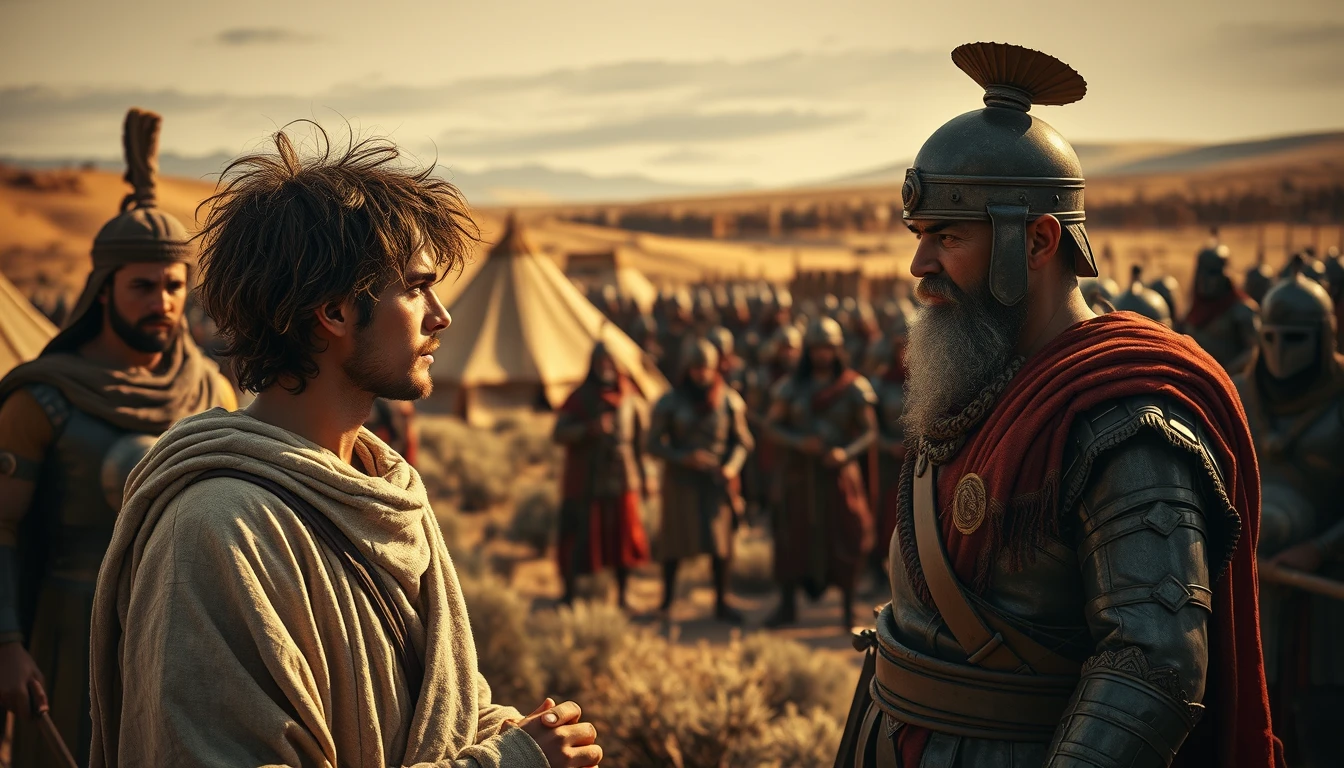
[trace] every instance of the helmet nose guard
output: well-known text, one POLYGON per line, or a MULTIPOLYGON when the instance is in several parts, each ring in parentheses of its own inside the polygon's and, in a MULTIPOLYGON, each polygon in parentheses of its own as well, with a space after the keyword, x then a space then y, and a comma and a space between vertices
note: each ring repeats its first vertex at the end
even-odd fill
POLYGON ((956 117, 937 130, 923 145, 902 186, 903 219, 990 221, 994 234, 989 277, 992 296, 1008 307, 1021 302, 1027 291, 1026 223, 1045 214, 1054 216, 1077 248, 1074 270, 1081 277, 1097 276, 1096 262, 1084 226, 1083 192, 1085 183, 1076 153, 1064 138, 1047 123, 1027 114, 1032 105, 1062 105, 1080 100, 1086 93, 1086 81, 1072 68, 1047 54, 1015 45, 982 42, 960 46, 951 53, 954 63, 985 89, 985 108, 956 117))

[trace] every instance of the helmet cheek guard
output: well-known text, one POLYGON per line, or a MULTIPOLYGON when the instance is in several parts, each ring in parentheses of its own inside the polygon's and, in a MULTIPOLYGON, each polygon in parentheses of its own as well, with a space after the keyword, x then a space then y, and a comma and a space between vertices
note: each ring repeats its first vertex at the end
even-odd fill
POLYGON ((1019 205, 988 205, 987 210, 992 226, 992 246, 989 279, 991 293, 997 301, 1006 306, 1014 306, 1026 297, 1028 282, 1028 269, 1026 247, 1026 228, 1028 207, 1019 205))

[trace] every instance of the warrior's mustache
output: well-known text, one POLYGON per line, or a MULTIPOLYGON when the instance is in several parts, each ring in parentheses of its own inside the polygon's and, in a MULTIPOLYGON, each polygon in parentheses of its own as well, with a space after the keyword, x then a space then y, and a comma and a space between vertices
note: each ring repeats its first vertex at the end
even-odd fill
POLYGON ((962 304, 970 298, 952 279, 943 274, 934 274, 920 279, 916 285, 915 295, 922 303, 927 304, 932 300, 951 303, 962 304))
POLYGON ((419 352, 418 355, 428 355, 433 353, 440 347, 441 343, 438 337, 436 336, 431 338, 419 352))

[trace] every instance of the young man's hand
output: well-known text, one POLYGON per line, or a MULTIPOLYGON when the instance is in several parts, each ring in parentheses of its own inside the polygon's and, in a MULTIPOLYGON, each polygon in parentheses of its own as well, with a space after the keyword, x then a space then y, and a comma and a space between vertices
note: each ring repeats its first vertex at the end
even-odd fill
POLYGON ((596 744, 597 732, 591 723, 581 722, 582 712, 578 704, 568 701, 558 705, 548 697, 536 710, 518 724, 538 745, 547 758, 550 768, 590 768, 599 764, 604 756, 601 747, 596 744))
POLYGON ((30 719, 35 711, 47 705, 46 695, 43 689, 44 677, 32 658, 20 642, 16 642, 0 644, 0 707, 14 713, 17 718, 30 719))

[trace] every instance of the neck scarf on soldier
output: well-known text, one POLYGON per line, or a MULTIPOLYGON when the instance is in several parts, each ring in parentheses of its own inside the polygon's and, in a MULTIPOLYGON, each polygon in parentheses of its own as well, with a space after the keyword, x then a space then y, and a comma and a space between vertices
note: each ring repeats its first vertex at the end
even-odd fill
POLYGON ((184 321, 173 346, 164 351, 160 365, 154 370, 125 370, 110 368, 72 352, 49 352, 12 370, 0 383, 0 402, 16 390, 29 384, 42 383, 57 387, 73 407, 120 428, 135 432, 160 433, 182 418, 224 404, 226 382, 219 374, 217 366, 203 355, 192 339, 184 321))

